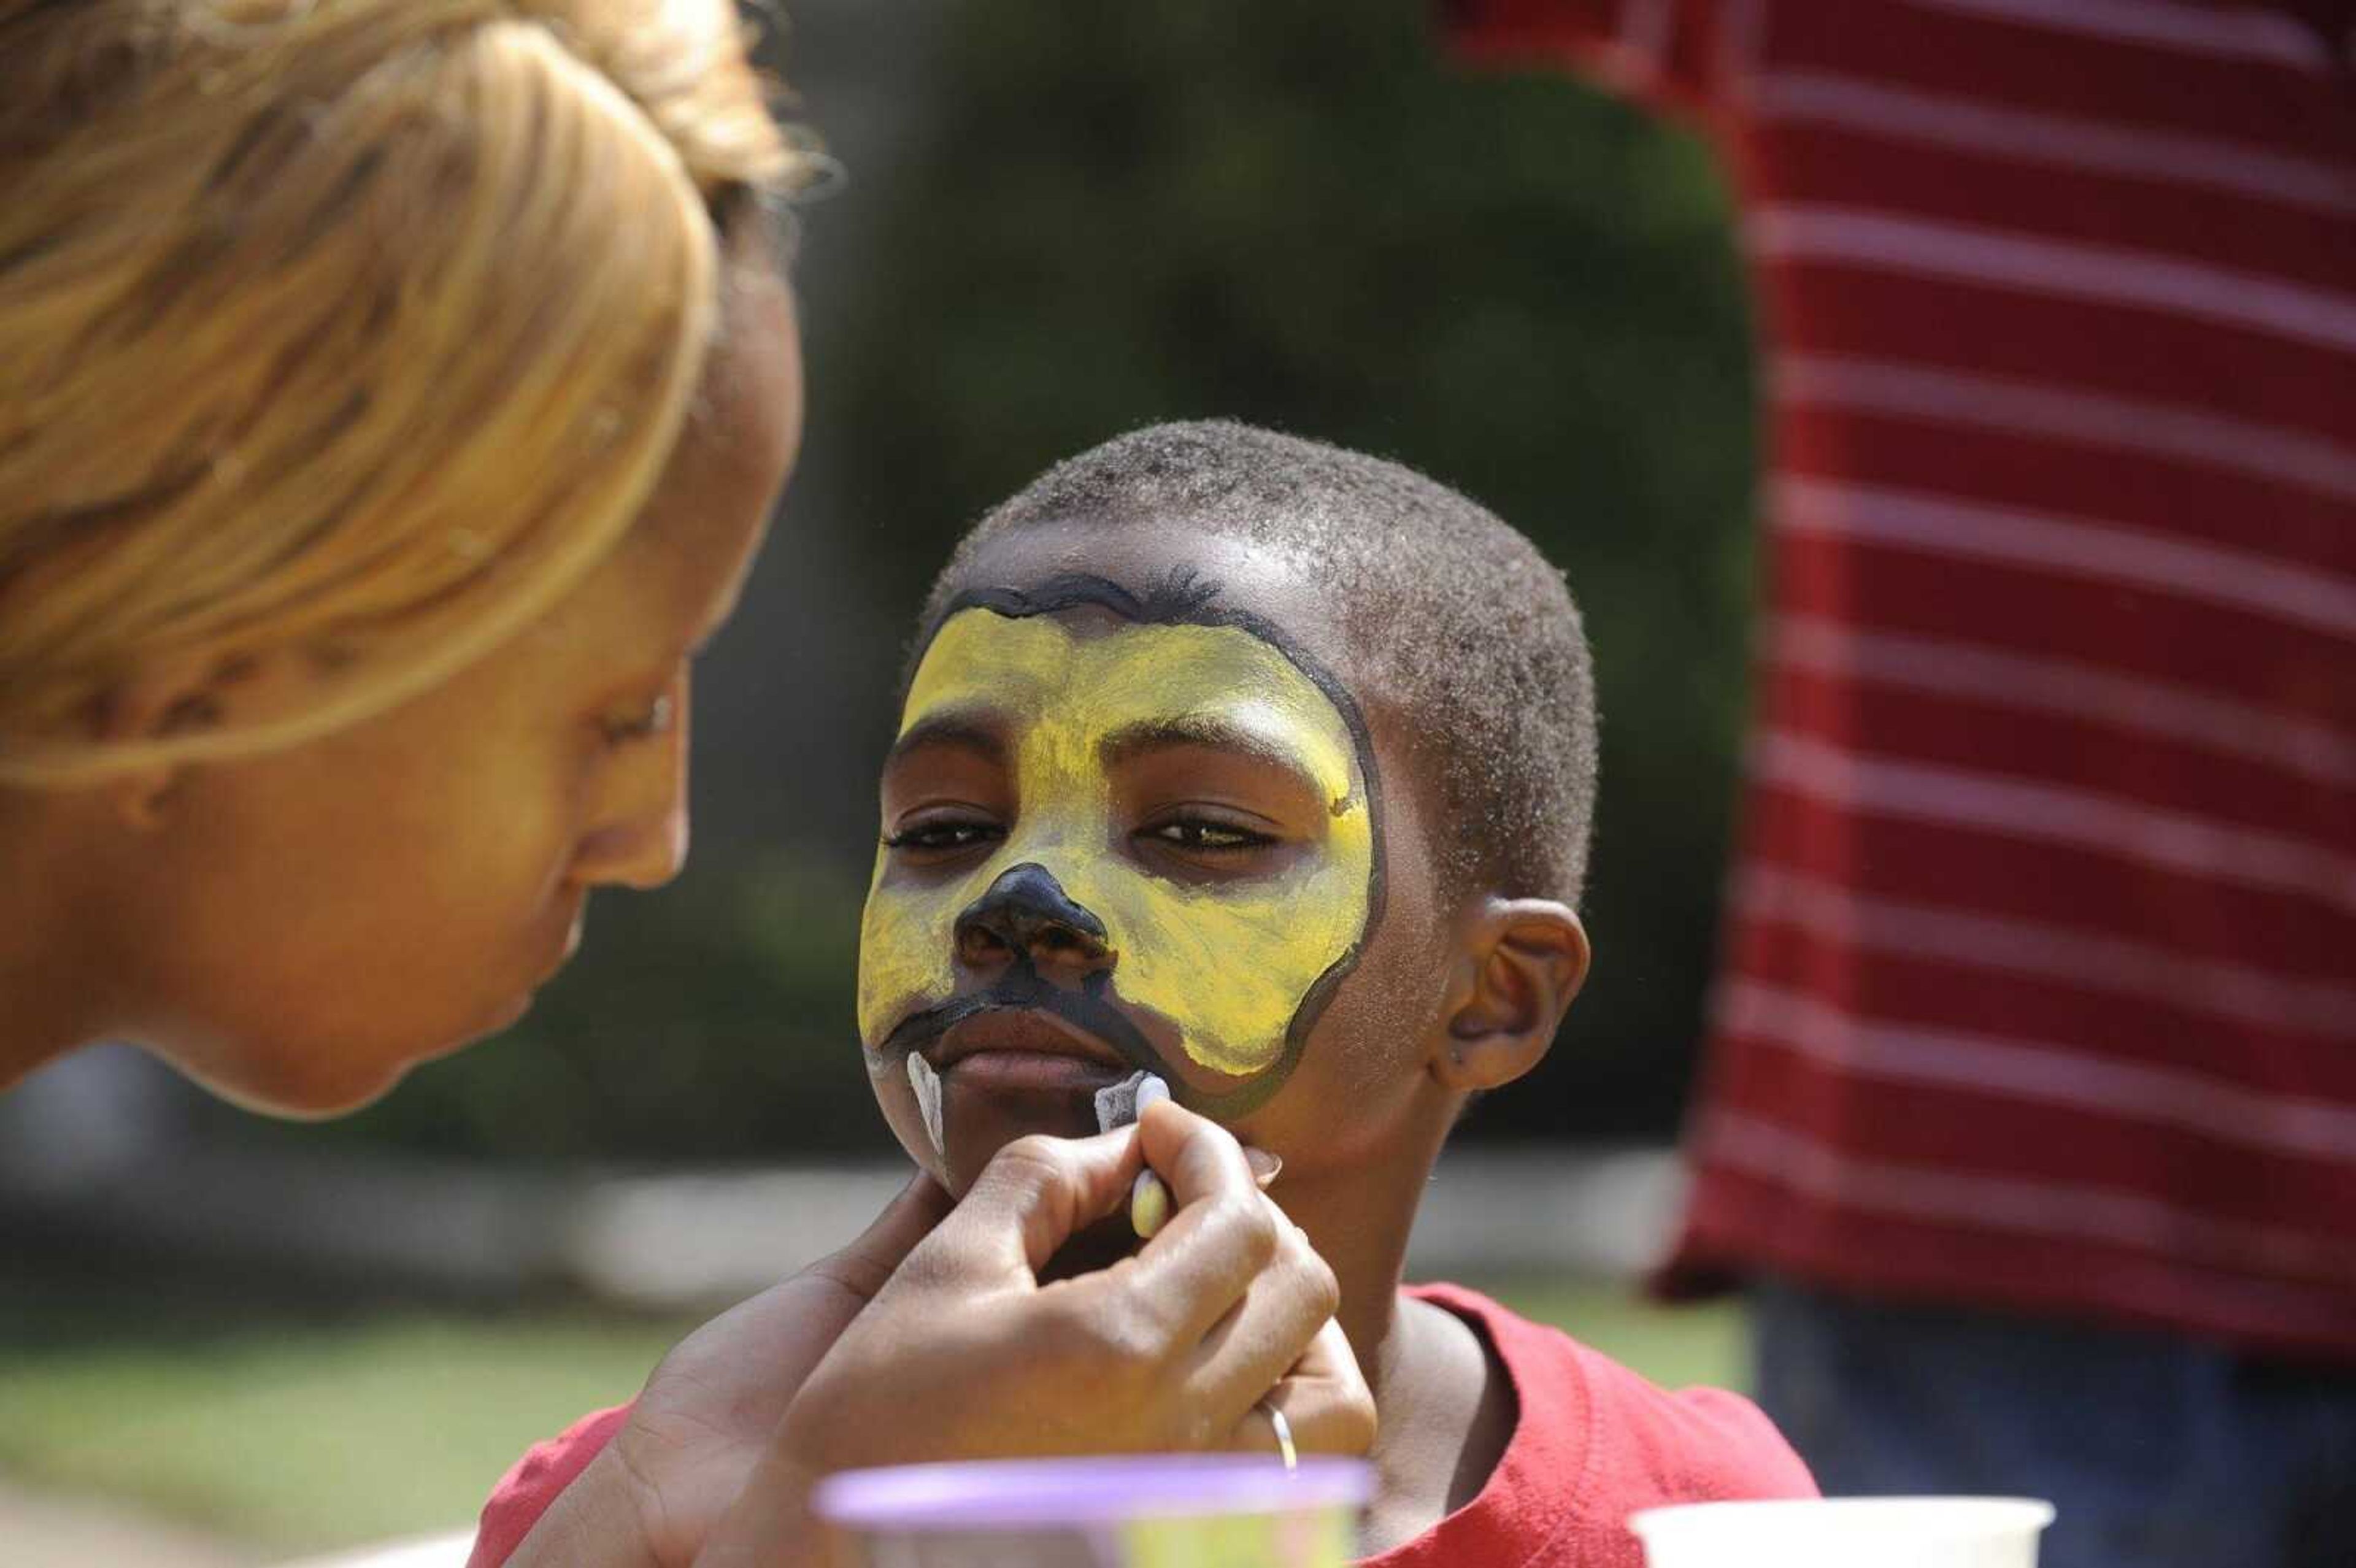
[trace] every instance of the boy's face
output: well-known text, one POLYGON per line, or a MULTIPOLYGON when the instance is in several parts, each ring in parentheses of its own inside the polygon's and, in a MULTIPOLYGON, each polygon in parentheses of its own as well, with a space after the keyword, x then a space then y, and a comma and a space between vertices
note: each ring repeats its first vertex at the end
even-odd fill
POLYGON ((1227 1122, 1298 1122, 1302 1100, 1338 1113, 1350 1087, 1317 1050, 1320 1021, 1362 960, 1387 902, 1385 805, 1376 747, 1351 691, 1312 648, 1333 638, 1281 564, 1178 531, 1089 533, 1085 552, 1046 560, 1036 536, 1008 541, 979 560, 919 662, 882 781, 884 835, 862 928, 858 1021, 881 1103, 909 1150, 960 1191, 1001 1144, 1026 1132, 1093 1133, 1096 1092, 1141 1069, 1160 1074, 1182 1102, 1227 1122), (1196 590, 1156 596, 1151 590, 1191 574, 1196 590))

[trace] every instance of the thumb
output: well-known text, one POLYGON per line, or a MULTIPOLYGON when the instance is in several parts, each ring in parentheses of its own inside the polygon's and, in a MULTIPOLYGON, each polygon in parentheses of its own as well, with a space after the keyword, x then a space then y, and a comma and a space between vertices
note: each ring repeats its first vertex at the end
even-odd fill
POLYGON ((677 1346, 648 1384, 648 1393, 676 1385, 676 1374, 690 1374, 689 1388, 719 1381, 767 1387, 783 1406, 802 1381, 949 1208, 949 1198, 927 1175, 918 1172, 864 1232, 842 1248, 710 1322, 677 1346))
POLYGON ((951 1211, 952 1200, 929 1174, 920 1169, 874 1221, 852 1242, 804 1270, 804 1275, 828 1279, 863 1304, 872 1299, 909 1254, 951 1211))
POLYGON ((951 1215, 939 1225, 926 1250, 939 1249, 948 1267, 979 1282, 1001 1282, 1011 1275, 1033 1276, 1081 1229, 1112 1213, 1123 1204, 1144 1159, 1135 1126, 1076 1140, 1033 1135, 1009 1143, 995 1155, 951 1215))

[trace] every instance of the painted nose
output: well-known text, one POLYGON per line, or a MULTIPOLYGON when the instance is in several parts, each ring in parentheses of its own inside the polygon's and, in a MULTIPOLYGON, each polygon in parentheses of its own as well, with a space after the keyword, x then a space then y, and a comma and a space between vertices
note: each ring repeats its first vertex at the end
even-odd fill
POLYGON ((1042 972, 1057 969, 1086 975, 1110 970, 1116 962, 1102 921, 1071 899, 1051 872, 1034 862, 1012 867, 958 915, 954 928, 958 962, 978 968, 1003 963, 1019 954, 1042 972))

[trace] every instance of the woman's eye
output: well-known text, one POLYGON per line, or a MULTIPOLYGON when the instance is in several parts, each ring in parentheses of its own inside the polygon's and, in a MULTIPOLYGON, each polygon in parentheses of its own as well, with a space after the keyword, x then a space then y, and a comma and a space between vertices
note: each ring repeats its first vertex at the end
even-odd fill
POLYGON ((669 731, 674 723, 675 712, 671 698, 666 693, 639 707, 610 713, 598 721, 599 733, 609 746, 618 747, 650 739, 669 731))
POLYGON ((1182 818, 1163 823, 1149 830, 1149 837, 1173 847, 1194 850, 1238 850, 1259 847, 1274 841, 1269 835, 1228 824, 1198 818, 1182 818))
POLYGON ((1002 836, 1002 831, 992 825, 970 822, 942 822, 917 825, 886 836, 884 841, 887 848, 936 851, 948 851, 964 848, 1002 836))

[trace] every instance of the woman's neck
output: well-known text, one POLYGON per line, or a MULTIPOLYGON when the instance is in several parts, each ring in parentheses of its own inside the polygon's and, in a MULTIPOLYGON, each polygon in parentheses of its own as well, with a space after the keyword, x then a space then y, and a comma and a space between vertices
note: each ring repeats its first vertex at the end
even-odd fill
POLYGON ((104 1034, 102 1000, 105 989, 80 955, 78 891, 70 880, 78 857, 59 853, 55 800, 46 795, 0 788, 0 1093, 36 1070, 104 1034))

